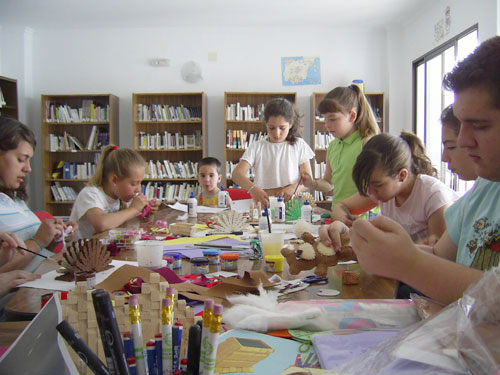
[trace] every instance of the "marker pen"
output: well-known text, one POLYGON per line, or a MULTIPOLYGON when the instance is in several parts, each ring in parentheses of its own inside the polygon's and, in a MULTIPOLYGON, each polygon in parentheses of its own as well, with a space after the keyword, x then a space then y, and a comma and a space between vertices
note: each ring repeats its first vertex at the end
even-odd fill
POLYGON ((183 323, 180 321, 176 321, 172 330, 173 352, 173 362, 172 366, 174 372, 180 369, 180 352, 182 339, 183 329, 183 323))
POLYGON ((143 345, 142 332, 140 316, 140 309, 138 303, 138 295, 131 295, 129 298, 129 315, 131 324, 132 332, 132 336, 134 344, 134 349, 136 361, 138 375, 144 375, 148 374, 145 361, 146 354, 143 345))
POLYGON ((204 341, 208 335, 213 312, 214 301, 211 299, 206 299, 204 302, 204 306, 202 324, 202 329, 201 342, 202 344, 200 350, 200 360, 199 369, 200 375, 204 375, 205 350, 203 344, 204 341))
POLYGON ((100 334, 108 368, 111 374, 128 374, 128 367, 124 351, 123 344, 109 293, 102 289, 99 289, 92 291, 92 298, 100 334))
POLYGON ((201 338, 202 330, 200 326, 194 323, 189 329, 188 349, 187 354, 187 367, 186 369, 188 374, 199 374, 200 360, 201 338))
POLYGON ((156 333, 158 334, 155 334, 155 349, 156 367, 155 365, 156 371, 156 375, 162 375, 163 373, 162 358, 162 334, 160 333, 156 333))
POLYGON ((155 341, 153 340, 149 340, 146 345, 147 353, 147 361, 148 371, 150 375, 155 375, 156 355, 155 341))
POLYGON ((133 357, 134 357, 134 350, 133 341, 131 336, 131 332, 128 331, 123 333, 123 337, 124 349, 125 355, 127 359, 133 357))
POLYGON ((106 366, 90 348, 85 342, 66 320, 62 320, 56 327, 57 330, 66 341, 75 351, 95 375, 109 375, 110 373, 106 366))
POLYGON ((214 306, 212 319, 211 320, 210 329, 209 333, 202 345, 205 351, 204 369, 203 374, 206 375, 214 375, 215 373, 216 358, 218 343, 218 338, 220 333, 222 318, 223 306, 219 304, 215 304, 214 306))
POLYGON ((134 357, 131 357, 127 358, 127 361, 129 368, 130 375, 137 375, 136 360, 134 357))
POLYGON ((173 357, 172 350, 173 352, 172 333, 172 299, 162 298, 161 318, 162 338, 162 357, 163 375, 172 375, 173 371, 172 364, 173 357))
POLYGON ((171 307, 171 311, 172 323, 174 320, 174 316, 175 298, 175 289, 172 287, 168 287, 166 291, 166 295, 165 298, 170 299, 172 302, 171 307))

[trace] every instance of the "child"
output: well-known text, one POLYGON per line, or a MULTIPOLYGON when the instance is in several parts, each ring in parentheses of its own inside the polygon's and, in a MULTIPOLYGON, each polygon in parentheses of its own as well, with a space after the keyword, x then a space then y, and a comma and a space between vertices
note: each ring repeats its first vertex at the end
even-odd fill
POLYGON ((452 105, 450 105, 441 112, 442 134, 442 142, 443 146, 442 161, 448 163, 448 169, 452 172, 457 174, 460 179, 468 181, 470 180, 474 180, 478 177, 474 167, 474 163, 467 153, 466 149, 458 146, 458 137, 460 129, 460 122, 454 115, 452 105))
MULTIPOLYGON (((221 163, 217 158, 211 157, 204 157, 198 164, 198 183, 200 184, 201 190, 198 199, 198 204, 205 206, 218 206, 218 194, 220 190, 217 185, 220 183, 222 178, 221 173, 221 163)), ((228 208, 229 206, 230 208, 231 200, 228 194, 227 199, 228 208)))
POLYGON ((328 146, 326 162, 326 170, 323 178, 315 181, 308 176, 303 176, 303 184, 311 189, 327 192, 333 191, 332 209, 339 202, 355 194, 357 190, 352 177, 352 170, 357 157, 361 152, 363 145, 373 136, 379 133, 379 129, 370 106, 365 96, 356 84, 348 87, 338 87, 329 92, 319 104, 318 109, 325 119, 325 127, 335 138, 328 146))
MULTIPOLYGON (((1 241, 13 243, 7 237, 16 241, 19 245, 46 256, 54 255, 48 250, 56 246, 68 224, 77 229, 76 223, 63 223, 61 219, 46 219, 41 222, 25 203, 28 198, 26 187, 27 176, 31 170, 30 161, 33 155, 36 144, 36 140, 32 130, 18 121, 7 117, 0 116, 0 230, 2 234, 1 241)), ((3 244, 0 253, 0 272, 7 272, 12 270, 21 269, 33 272, 44 258, 25 252, 6 251, 3 244)))
MULTIPOLYGON (((466 149, 475 166, 475 170, 479 177, 471 191, 446 211, 447 221, 447 231, 430 252, 422 251, 415 246, 408 235, 399 224, 383 216, 370 221, 356 219, 350 231, 351 243, 361 265, 367 272, 404 281, 432 298, 448 303, 460 298, 465 290, 482 276, 484 270, 499 266, 500 253, 498 245, 500 234, 500 154, 497 147, 500 142, 500 78, 498 67, 500 63, 500 37, 496 36, 484 42, 471 54, 457 64, 453 71, 444 77, 444 86, 456 93, 452 111, 461 123, 457 146, 466 149)), ((323 226, 320 230, 321 239, 325 244, 337 247, 339 242, 329 226, 323 226)), ((486 293, 496 293, 496 289, 486 293)))
MULTIPOLYGON (((71 212, 71 220, 77 221, 79 225, 79 238, 88 238, 97 233, 118 227, 127 221, 139 215, 148 204, 148 200, 141 192, 141 182, 144 178, 145 168, 145 162, 141 155, 130 149, 109 145, 103 148, 97 167, 87 186, 80 191, 71 212), (126 207, 120 210, 121 200, 126 207)), ((159 201, 151 200, 152 212, 157 211, 159 206, 159 201)))
POLYGON ((414 241, 425 241, 428 237, 439 238, 446 229, 443 213, 445 209, 458 198, 457 194, 438 179, 434 177, 435 172, 419 138, 411 133, 403 132, 400 137, 384 133, 375 136, 368 141, 356 161, 352 175, 359 192, 352 196, 338 203, 333 209, 332 216, 337 220, 343 221, 349 225, 353 223, 348 217, 347 213, 360 214, 380 204, 382 215, 389 217, 402 225, 414 241))
MULTIPOLYGON (((311 175, 311 168, 309 160, 314 157, 314 153, 307 143, 299 136, 300 120, 299 116, 291 102, 282 98, 277 98, 269 101, 266 105, 264 111, 264 119, 268 135, 266 139, 252 143, 245 152, 233 172, 232 177, 236 183, 249 192, 255 202, 260 202, 264 207, 267 203, 269 196, 282 196, 286 202, 291 199, 293 194, 301 180, 300 176, 311 175), (253 167, 255 174, 254 183, 245 175, 253 167)), ((305 186, 299 186, 298 191, 304 190, 305 186)))

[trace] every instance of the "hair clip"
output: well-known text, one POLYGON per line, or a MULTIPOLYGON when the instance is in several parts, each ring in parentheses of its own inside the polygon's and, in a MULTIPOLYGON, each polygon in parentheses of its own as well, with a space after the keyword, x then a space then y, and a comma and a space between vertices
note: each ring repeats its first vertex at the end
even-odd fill
POLYGON ((112 148, 112 150, 115 150, 119 148, 119 146, 115 145, 113 145, 112 148))

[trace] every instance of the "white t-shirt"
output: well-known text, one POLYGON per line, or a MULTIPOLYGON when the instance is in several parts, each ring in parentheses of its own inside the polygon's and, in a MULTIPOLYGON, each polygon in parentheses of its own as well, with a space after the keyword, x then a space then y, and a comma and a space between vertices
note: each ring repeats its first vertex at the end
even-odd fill
POLYGON ((77 234, 79 238, 89 238, 95 234, 95 231, 92 225, 90 224, 85 215, 90 208, 98 208, 102 209, 104 213, 110 213, 119 211, 120 207, 120 199, 114 199, 106 194, 101 187, 87 186, 80 191, 76 199, 71 212, 70 220, 78 223, 79 229, 77 234))
POLYGON ((455 202, 459 197, 457 193, 442 183, 439 179, 426 175, 418 175, 411 193, 407 200, 399 207, 397 207, 395 198, 385 202, 379 202, 382 215, 386 216, 399 223, 407 232, 411 237, 413 241, 416 241, 428 237, 427 225, 428 219, 439 209, 446 204, 455 202))
POLYGON ((242 156, 241 160, 245 160, 253 167, 255 175, 255 184, 259 187, 264 189, 279 188, 298 182, 300 175, 299 166, 313 158, 315 154, 307 143, 303 139, 299 137, 293 146, 286 141, 277 143, 270 142, 266 139, 252 143, 242 156))

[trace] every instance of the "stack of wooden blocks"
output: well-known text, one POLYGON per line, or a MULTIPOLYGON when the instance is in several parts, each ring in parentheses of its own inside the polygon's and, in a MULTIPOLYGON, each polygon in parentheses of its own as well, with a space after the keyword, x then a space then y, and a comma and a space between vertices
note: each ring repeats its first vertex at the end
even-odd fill
MULTIPOLYGON (((74 291, 69 292, 66 300, 61 301, 62 309, 62 319, 67 320, 94 352, 98 354, 99 358, 106 363, 92 299, 91 290, 87 290, 86 282, 78 282, 74 291)), ((160 282, 160 275, 156 273, 151 273, 149 283, 142 283, 142 293, 138 295, 141 312, 141 320, 144 348, 148 340, 154 339, 154 335, 161 332, 161 302, 165 295, 169 282, 160 282)), ((183 333, 181 351, 181 358, 185 358, 189 328, 195 321, 194 310, 186 306, 186 300, 178 300, 176 291, 174 307, 174 318, 183 322, 183 333)), ((111 294, 118 326, 122 334, 131 330, 128 303, 124 296, 115 296, 111 294)), ((71 355, 81 374, 93 374, 83 363, 73 350, 69 348, 71 355)))

